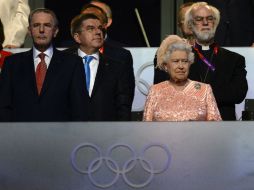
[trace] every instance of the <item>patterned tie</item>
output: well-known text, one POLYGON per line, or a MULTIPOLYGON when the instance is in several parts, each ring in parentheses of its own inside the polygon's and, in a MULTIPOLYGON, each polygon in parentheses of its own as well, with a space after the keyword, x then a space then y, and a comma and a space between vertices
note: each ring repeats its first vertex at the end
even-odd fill
POLYGON ((87 55, 83 57, 84 61, 85 72, 86 76, 86 84, 87 90, 89 93, 90 83, 90 63, 93 59, 95 57, 87 55))
POLYGON ((38 94, 40 94, 43 84, 46 74, 47 70, 47 66, 45 62, 45 56, 47 56, 43 53, 41 53, 38 55, 41 60, 39 64, 37 65, 36 72, 36 79, 38 94))

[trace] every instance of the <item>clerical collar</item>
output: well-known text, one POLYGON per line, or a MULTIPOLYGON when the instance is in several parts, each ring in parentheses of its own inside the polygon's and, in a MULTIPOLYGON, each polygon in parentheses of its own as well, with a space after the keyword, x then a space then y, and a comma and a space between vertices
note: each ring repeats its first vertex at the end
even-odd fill
POLYGON ((210 50, 210 46, 201 46, 201 50, 206 51, 206 50, 210 50))
POLYGON ((215 43, 213 43, 208 46, 201 45, 196 42, 195 41, 194 47, 195 47, 202 51, 206 51, 213 50, 216 55, 218 52, 218 45, 215 43))
POLYGON ((196 42, 194 45, 195 47, 202 51, 207 51, 211 49, 212 48, 214 47, 210 47, 214 45, 213 44, 205 46, 206 45, 201 45, 196 42))

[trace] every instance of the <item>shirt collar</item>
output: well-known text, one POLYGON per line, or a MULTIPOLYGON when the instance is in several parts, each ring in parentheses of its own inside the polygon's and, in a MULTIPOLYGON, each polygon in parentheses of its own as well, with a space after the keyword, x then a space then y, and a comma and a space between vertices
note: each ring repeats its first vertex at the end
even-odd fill
MULTIPOLYGON (((43 52, 44 54, 47 54, 45 55, 51 59, 53 55, 53 46, 51 45, 47 50, 43 52)), ((34 47, 33 48, 33 57, 34 59, 37 58, 40 53, 42 53, 42 52, 41 52, 34 47)))
POLYGON ((213 47, 214 49, 215 43, 213 43, 207 46, 201 45, 196 42, 195 44, 195 48, 196 46, 199 50, 203 51, 207 51, 211 49, 212 51, 213 47))
MULTIPOLYGON (((78 50, 78 55, 83 58, 83 57, 87 55, 87 54, 79 49, 78 50)), ((97 52, 92 54, 89 56, 93 56, 96 60, 99 60, 99 52, 97 52)))

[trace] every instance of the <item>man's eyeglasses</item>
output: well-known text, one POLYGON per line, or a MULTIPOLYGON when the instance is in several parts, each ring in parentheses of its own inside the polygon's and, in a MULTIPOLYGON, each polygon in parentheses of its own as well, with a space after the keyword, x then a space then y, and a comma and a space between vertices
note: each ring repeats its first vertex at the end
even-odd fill
POLYGON ((204 22, 204 21, 208 23, 212 23, 216 20, 215 19, 213 16, 203 17, 198 16, 194 18, 194 24, 203 24, 204 22))

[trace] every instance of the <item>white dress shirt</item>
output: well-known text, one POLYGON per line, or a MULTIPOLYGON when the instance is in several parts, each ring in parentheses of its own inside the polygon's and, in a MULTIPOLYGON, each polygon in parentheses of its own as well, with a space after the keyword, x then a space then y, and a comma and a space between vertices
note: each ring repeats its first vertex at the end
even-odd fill
POLYGON ((33 55, 34 65, 35 71, 36 73, 36 69, 38 65, 41 61, 40 57, 39 59, 39 54, 42 53, 46 54, 45 55, 45 61, 48 69, 49 67, 49 66, 51 59, 53 55, 53 48, 51 45, 46 51, 42 52, 38 51, 34 46, 33 49, 33 55))
MULTIPOLYGON (((93 56, 93 58, 89 65, 90 65, 90 83, 89 92, 89 96, 91 96, 94 85, 95 80, 96 76, 99 63, 99 52, 97 52, 88 56, 93 56)), ((82 51, 79 48, 78 51, 78 55, 83 58, 84 58, 87 54, 82 51)), ((84 63, 84 59, 83 59, 83 63, 84 63)))

